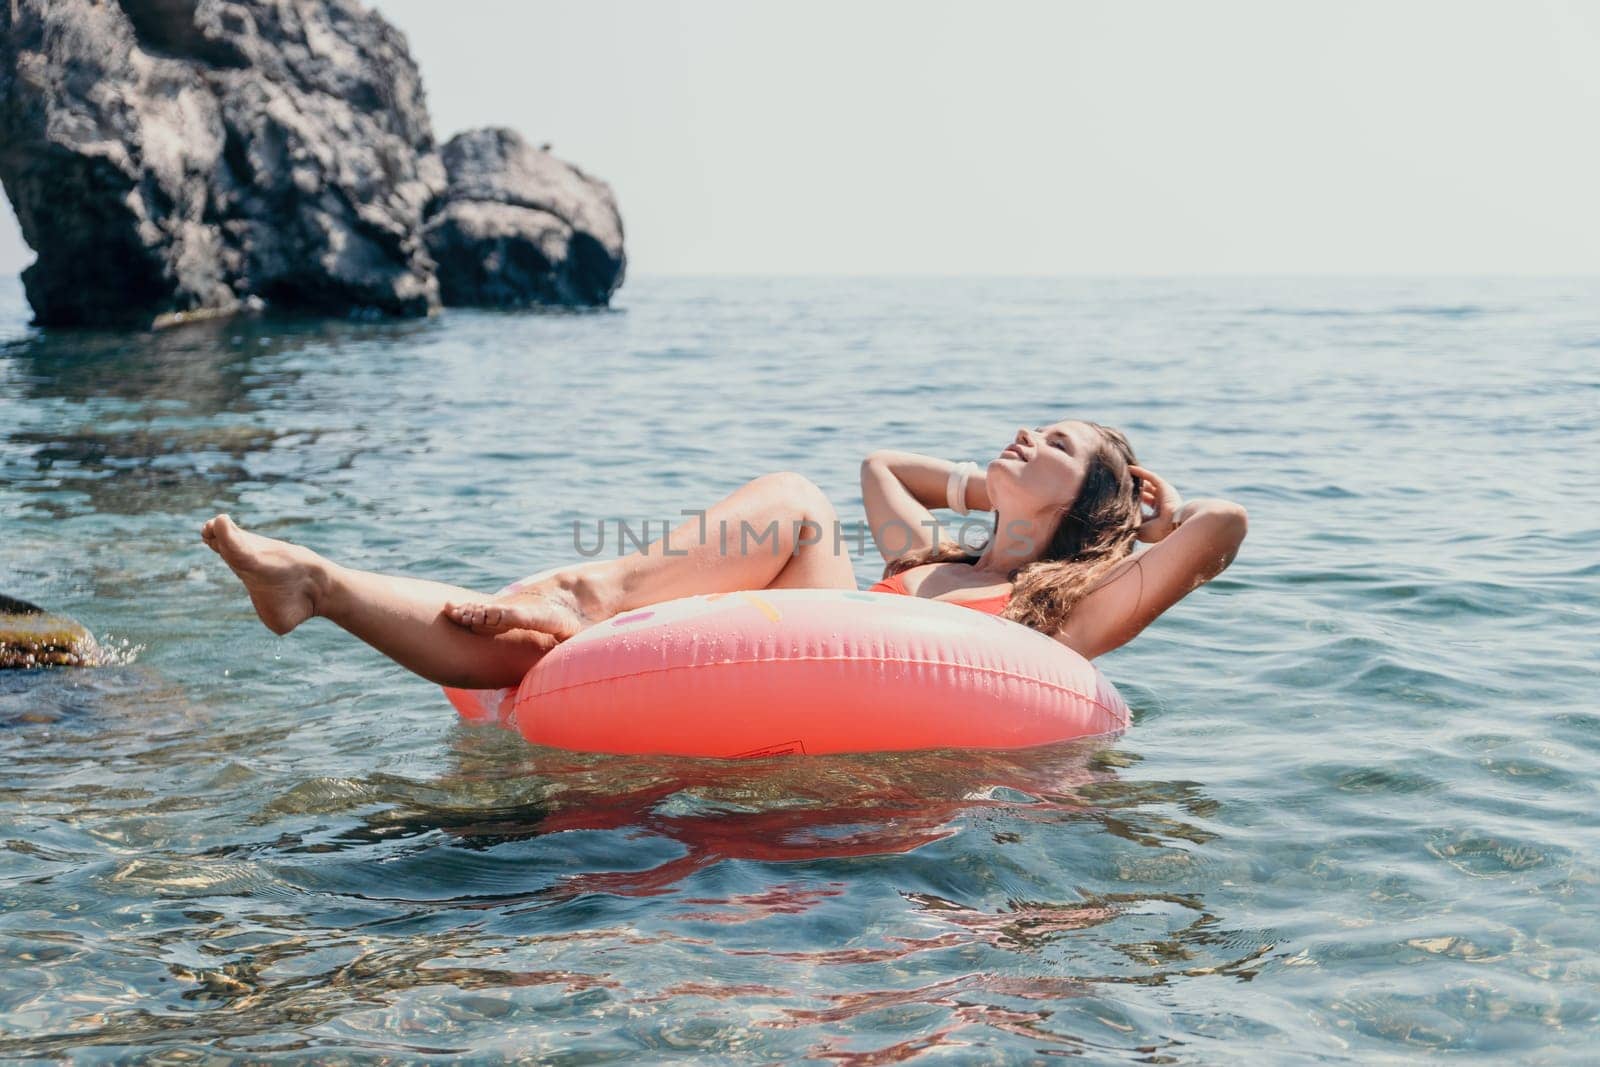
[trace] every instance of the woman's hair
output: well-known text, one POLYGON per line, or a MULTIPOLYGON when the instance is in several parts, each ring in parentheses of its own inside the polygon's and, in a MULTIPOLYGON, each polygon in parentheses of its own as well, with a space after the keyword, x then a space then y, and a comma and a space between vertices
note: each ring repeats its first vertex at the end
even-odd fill
MULTIPOLYGON (((1137 462, 1128 441, 1120 431, 1094 423, 1086 423, 1098 431, 1100 441, 1091 457, 1076 499, 1061 502, 1062 517, 1040 559, 1011 570, 1007 576, 1015 586, 1002 616, 1049 634, 1062 624, 1073 608, 1111 567, 1131 554, 1140 522, 1140 481, 1128 468, 1137 462)), ((976 562, 987 545, 979 545, 975 553, 953 540, 943 540, 935 546, 910 552, 887 563, 883 578, 920 565, 939 562, 976 562)))

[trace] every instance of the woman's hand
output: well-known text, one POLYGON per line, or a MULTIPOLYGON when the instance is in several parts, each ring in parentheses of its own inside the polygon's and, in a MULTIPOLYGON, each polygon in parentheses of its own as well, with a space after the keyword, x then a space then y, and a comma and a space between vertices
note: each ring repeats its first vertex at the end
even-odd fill
POLYGON ((558 644, 594 623, 579 612, 575 605, 545 593, 525 591, 507 597, 482 601, 449 602, 443 609, 444 616, 456 624, 483 635, 495 635, 515 630, 537 631, 552 638, 558 644))
POLYGON ((1159 542, 1170 534, 1177 526, 1177 515, 1184 502, 1178 492, 1161 478, 1146 468, 1130 464, 1129 472, 1141 480, 1140 499, 1141 509, 1147 507, 1153 510, 1154 514, 1140 525, 1136 533, 1136 540, 1147 543, 1159 542))
POLYGON ((616 614, 614 596, 602 565, 584 564, 557 572, 505 596, 445 604, 443 614, 450 621, 481 634, 494 635, 516 630, 534 631, 553 638, 553 643, 558 643, 616 614))

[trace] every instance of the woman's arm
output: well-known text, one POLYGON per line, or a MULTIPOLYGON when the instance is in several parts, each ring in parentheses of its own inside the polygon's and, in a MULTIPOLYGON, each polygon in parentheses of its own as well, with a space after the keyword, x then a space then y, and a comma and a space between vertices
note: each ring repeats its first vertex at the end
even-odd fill
POLYGON ((1158 506, 1157 514, 1142 526, 1139 539, 1158 542, 1118 566, 1077 604, 1055 637, 1089 659, 1124 645, 1186 594, 1217 575, 1233 561, 1249 527, 1245 508, 1225 500, 1195 500, 1185 504, 1159 478, 1141 468, 1139 473, 1150 489, 1145 498, 1158 506))
MULTIPOLYGON (((869 529, 880 552, 886 560, 900 556, 910 551, 931 546, 935 521, 930 508, 948 508, 946 494, 950 473, 955 464, 951 461, 909 452, 880 449, 870 454, 861 464, 861 482, 869 529)), ((985 472, 981 469, 969 475, 965 502, 969 509, 987 510, 991 507, 986 488, 985 472)))

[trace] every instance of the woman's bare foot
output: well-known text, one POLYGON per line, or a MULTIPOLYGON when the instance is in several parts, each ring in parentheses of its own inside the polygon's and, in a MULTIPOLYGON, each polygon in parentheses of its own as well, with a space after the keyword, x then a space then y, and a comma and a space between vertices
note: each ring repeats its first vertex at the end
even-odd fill
POLYGON ((481 634, 497 634, 519 629, 541 631, 563 641, 600 620, 590 617, 570 591, 559 588, 521 591, 499 599, 448 603, 444 609, 445 618, 481 634))
POLYGON ((286 634, 316 613, 327 565, 320 556, 306 548, 245 531, 223 513, 203 524, 201 532, 203 540, 219 554, 245 586, 254 607, 263 623, 276 634, 286 634))

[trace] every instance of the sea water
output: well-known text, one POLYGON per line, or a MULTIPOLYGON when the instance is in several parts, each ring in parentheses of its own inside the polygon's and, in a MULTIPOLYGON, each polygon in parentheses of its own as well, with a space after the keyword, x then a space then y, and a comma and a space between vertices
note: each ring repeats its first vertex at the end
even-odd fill
MULTIPOLYGON (((1600 1032, 1600 701, 1600 280, 650 278, 631 280, 604 314, 458 312, 401 324, 243 319, 155 333, 33 331, 17 284, 0 282, 0 590, 78 617, 120 654, 101 669, 0 675, 0 1057, 389 1060, 1029 1062, 1060 1054, 1100 1062, 1400 1061, 1425 1052, 1582 1063, 1600 1032), (798 470, 826 490, 846 524, 862 519, 857 464, 875 448, 988 461, 1022 427, 1066 417, 1112 423, 1187 497, 1222 496, 1250 509, 1250 534, 1232 567, 1099 664, 1134 706, 1134 727, 1117 739, 1020 752, 878 755, 740 763, 588 756, 531 748, 508 732, 460 725, 437 690, 320 620, 280 639, 260 627, 238 585, 196 533, 216 511, 349 564, 485 589, 578 556, 573 523, 663 527, 767 471, 798 470)), ((869 542, 854 564, 863 585, 882 572, 869 542)))

